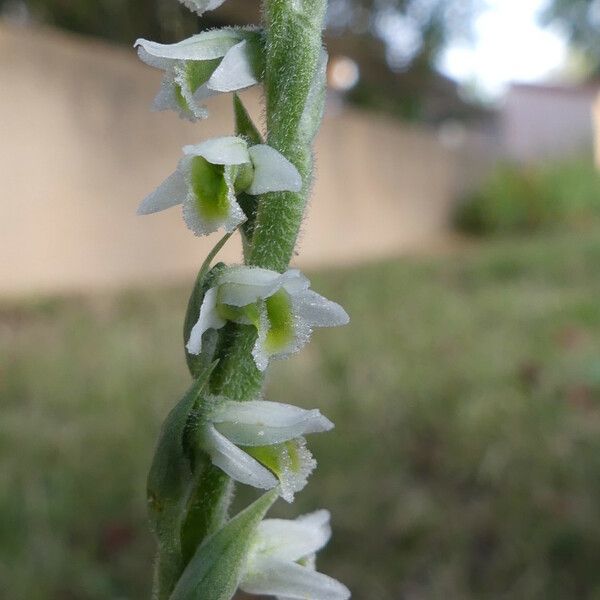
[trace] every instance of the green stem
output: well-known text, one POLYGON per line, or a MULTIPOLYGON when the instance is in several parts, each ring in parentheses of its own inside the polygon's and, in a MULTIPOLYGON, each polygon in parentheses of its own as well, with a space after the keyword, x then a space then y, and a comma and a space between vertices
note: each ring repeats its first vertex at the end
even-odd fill
MULTIPOLYGON (((293 253, 312 182, 312 142, 320 124, 325 94, 325 64, 321 36, 327 0, 265 0, 266 52, 265 92, 266 96, 268 143, 278 150, 298 168, 303 180, 303 189, 297 193, 285 192, 264 194, 260 198, 247 264, 284 272, 288 266, 293 253)), ((255 328, 244 326, 232 326, 219 353, 220 362, 212 377, 211 388, 214 392, 239 400, 253 399, 259 393, 263 382, 263 375, 256 369, 251 353, 256 337, 255 328)))
POLYGON ((266 95, 268 143, 289 159, 298 168, 303 180, 303 188, 299 193, 283 192, 266 194, 261 197, 258 209, 249 264, 282 272, 287 268, 292 257, 312 182, 312 142, 321 119, 324 95, 324 75, 321 34, 327 4, 326 0, 267 0, 265 4, 265 15, 267 32, 265 86, 266 95))

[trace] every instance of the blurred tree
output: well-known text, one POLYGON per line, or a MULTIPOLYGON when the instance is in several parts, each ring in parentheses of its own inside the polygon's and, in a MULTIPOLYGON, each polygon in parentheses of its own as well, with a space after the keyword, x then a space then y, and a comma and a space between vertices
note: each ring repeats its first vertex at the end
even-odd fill
MULTIPOLYGON (((449 39, 467 35, 473 17, 483 0, 330 0, 327 40, 330 53, 351 57, 357 64, 361 74, 358 85, 347 94, 350 100, 374 109, 389 112, 405 118, 438 121, 450 117, 467 117, 472 109, 459 98, 455 84, 437 73, 436 62, 449 39)), ((48 24, 78 33, 100 36, 109 40, 129 44, 137 37, 147 37, 158 41, 171 42, 196 32, 201 27, 212 27, 227 24, 244 24, 256 22, 260 5, 259 0, 229 0, 217 10, 208 13, 200 20, 175 0, 0 0, 0 13, 25 13, 30 21, 48 24)))
POLYGON ((590 64, 591 70, 596 76, 600 75, 600 0, 551 0, 543 16, 543 24, 555 24, 566 33, 574 48, 582 51, 590 64))
POLYGON ((29 20, 50 25, 78 33, 97 36, 113 41, 130 44, 139 34, 164 40, 193 32, 197 27, 196 18, 180 4, 171 0, 0 0, 0 11, 7 14, 26 13, 29 20))

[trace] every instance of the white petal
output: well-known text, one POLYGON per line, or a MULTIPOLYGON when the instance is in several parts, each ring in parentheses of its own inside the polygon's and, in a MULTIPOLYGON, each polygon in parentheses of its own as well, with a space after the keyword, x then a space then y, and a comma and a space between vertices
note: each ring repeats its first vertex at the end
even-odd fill
POLYGON ((203 32, 174 44, 162 44, 143 39, 136 40, 135 45, 138 49, 139 58, 151 66, 162 68, 177 60, 208 60, 223 57, 235 45, 247 36, 249 32, 232 29, 217 29, 203 32))
POLYGON ((235 445, 217 431, 209 424, 205 430, 203 440, 203 447, 210 456, 214 465, 220 468, 233 479, 242 483, 263 489, 271 489, 277 486, 278 482, 274 475, 257 461, 235 445))
POLYGON ((187 194, 187 185, 183 176, 179 171, 175 171, 153 192, 144 199, 137 209, 137 214, 142 215, 150 214, 161 211, 182 203, 187 194))
POLYGON ((180 2, 192 11, 196 12, 200 16, 206 11, 213 10, 221 5, 226 0, 180 0, 180 2))
POLYGON ((221 92, 230 92, 243 89, 254 85, 258 83, 254 70, 247 40, 244 40, 231 48, 224 57, 217 69, 214 71, 207 84, 210 89, 221 92))
POLYGON ((292 301, 294 313, 298 318, 304 321, 311 327, 329 327, 345 325, 349 322, 349 317, 345 310, 338 304, 327 299, 311 290, 306 290, 299 293, 292 295, 292 301))
POLYGON ((281 286, 282 276, 280 273, 273 271, 256 267, 251 267, 242 266, 229 268, 220 275, 218 280, 220 287, 219 298, 220 302, 236 306, 245 306, 253 303, 260 299, 267 298, 278 290, 281 286))
POLYGON ((274 595, 300 600, 347 600, 350 596, 350 591, 342 584, 336 580, 323 574, 311 570, 296 563, 280 561, 272 559, 266 559, 250 564, 251 572, 246 573, 241 582, 240 587, 243 591, 253 594, 274 595))
POLYGON ((283 191, 299 192, 302 187, 302 179, 296 167, 275 149, 267 145, 261 144, 250 147, 249 151, 250 155, 255 170, 252 183, 246 192, 253 195, 263 194, 268 192, 283 191))
POLYGON ((328 431, 333 428, 333 423, 321 414, 319 410, 306 410, 287 404, 258 400, 245 402, 227 401, 219 404, 210 415, 211 421, 217 425, 217 429, 233 442, 239 445, 258 446, 276 444, 293 439, 306 434, 328 431))
MULTIPOLYGON (((225 175, 228 191, 228 216, 224 219, 206 219, 198 213, 196 198, 188 183, 188 192, 183 202, 183 216, 187 226, 196 236, 203 236, 214 232, 222 228, 228 233, 233 231, 242 223, 246 220, 246 216, 237 202, 234 190, 231 176, 230 167, 225 166, 225 175)), ((189 168, 188 157, 183 157, 180 168, 187 173, 189 168)))
POLYGON ((175 60, 170 58, 164 58, 160 56, 156 56, 146 50, 146 46, 153 43, 139 38, 134 45, 137 49, 138 56, 142 62, 152 67, 164 70, 167 70, 175 64, 175 60))
POLYGON ((236 136, 224 136, 226 137, 213 138, 196 145, 188 145, 183 148, 184 154, 190 156, 201 156, 209 162, 213 164, 226 165, 238 165, 250 162, 250 158, 245 140, 236 136))
POLYGON ((217 288, 211 288, 206 293, 202 303, 198 320, 192 329, 186 347, 190 354, 200 354, 202 347, 202 337, 205 331, 209 329, 219 329, 227 323, 218 314, 216 310, 216 306, 217 288))
POLYGON ((258 558, 273 558, 286 561, 295 562, 312 555, 324 547, 331 537, 330 514, 328 510, 321 510, 299 517, 295 520, 279 519, 266 519, 260 524, 256 533, 256 539, 252 552, 258 558))

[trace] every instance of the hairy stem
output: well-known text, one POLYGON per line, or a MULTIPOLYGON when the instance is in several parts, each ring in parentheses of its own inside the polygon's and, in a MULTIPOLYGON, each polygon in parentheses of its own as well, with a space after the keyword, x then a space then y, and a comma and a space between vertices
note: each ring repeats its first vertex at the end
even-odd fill
POLYGON ((321 35, 327 0, 266 0, 265 13, 267 35, 265 84, 267 115, 268 144, 278 150, 296 166, 303 178, 303 189, 297 193, 287 192, 269 193, 260 198, 249 264, 283 272, 291 260, 312 183, 312 141, 321 118, 324 93, 321 35))
MULTIPOLYGON (((287 268, 292 257, 312 182, 312 143, 321 121, 325 92, 325 56, 322 46, 321 35, 327 0, 265 0, 266 52, 265 92, 266 96, 268 143, 278 150, 298 168, 303 180, 303 188, 299 193, 283 192, 265 194, 260 197, 248 260, 248 264, 282 272, 287 268)), ((257 333, 252 327, 233 326, 219 354, 220 362, 212 377, 211 386, 214 392, 239 400, 251 399, 259 393, 264 379, 256 368, 251 353, 257 333)))

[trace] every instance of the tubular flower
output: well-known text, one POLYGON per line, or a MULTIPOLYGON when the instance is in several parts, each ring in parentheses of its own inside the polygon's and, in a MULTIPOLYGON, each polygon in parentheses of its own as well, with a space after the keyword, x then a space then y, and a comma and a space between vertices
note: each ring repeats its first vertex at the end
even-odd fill
MULTIPOLYGON (((207 117, 208 113, 202 102, 209 97, 220 92, 229 92, 246 88, 256 84, 261 77, 264 59, 260 33, 256 30, 233 28, 227 28, 203 32, 175 44, 166 45, 139 38, 135 43, 140 59, 147 64, 165 71, 160 91, 155 98, 153 106, 158 111, 173 109, 183 117, 193 121, 207 117)), ((207 3, 195 2, 199 5, 207 3)))
POLYGON ((333 428, 333 424, 317 410, 306 410, 290 405, 259 400, 243 402, 215 399, 214 406, 209 412, 201 430, 200 445, 209 455, 213 463, 235 480, 263 489, 272 489, 279 484, 281 496, 290 503, 293 499, 294 493, 303 489, 316 463, 308 449, 303 435, 327 431, 333 428))
POLYGON ((251 594, 274 596, 279 600, 347 600, 350 596, 350 591, 342 584, 336 580, 315 570, 316 552, 325 546, 331 537, 330 514, 325 510, 320 510, 293 520, 275 519, 266 519, 259 524, 250 550, 245 570, 240 583, 240 589, 251 594))
POLYGON ((220 329, 227 321, 253 325, 257 328, 258 334, 253 350, 253 357, 259 370, 265 370, 271 357, 279 358, 286 357, 296 352, 307 343, 314 327, 327 327, 343 325, 349 321, 349 317, 342 307, 309 289, 310 281, 296 269, 291 269, 282 274, 269 270, 255 267, 239 266, 226 269, 216 277, 215 286, 209 289, 203 299, 198 320, 192 330, 186 347, 190 354, 199 354, 202 349, 202 335, 209 329, 220 329))
POLYGON ((261 144, 249 147, 246 141, 239 137, 232 136, 207 140, 200 144, 183 147, 184 157, 180 160, 177 170, 171 175, 152 193, 144 199, 138 209, 138 214, 151 214, 182 203, 184 220, 189 228, 197 235, 207 235, 222 227, 229 233, 247 218, 236 200, 236 193, 244 192, 253 195, 274 191, 297 191, 302 185, 302 180, 296 168, 278 152, 269 146, 261 144))

